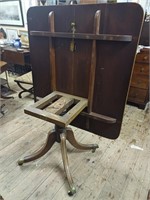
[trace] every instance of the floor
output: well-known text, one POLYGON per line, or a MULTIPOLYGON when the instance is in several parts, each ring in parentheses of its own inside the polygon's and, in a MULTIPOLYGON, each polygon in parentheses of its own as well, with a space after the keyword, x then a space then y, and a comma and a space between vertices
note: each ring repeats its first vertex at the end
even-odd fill
POLYGON ((14 99, 7 100, 3 101, 7 110, 4 116, 0 118, 0 195, 6 200, 93 200, 147 200, 148 191, 150 187, 150 116, 143 111, 135 107, 127 105, 126 106, 122 128, 119 138, 115 140, 111 140, 97 136, 91 133, 72 127, 79 142, 86 143, 97 143, 99 146, 95 153, 88 151, 80 151, 75 149, 68 143, 68 152, 70 168, 76 188, 77 192, 74 196, 69 197, 67 193, 68 187, 64 173, 59 144, 55 144, 51 150, 44 156, 36 161, 25 164, 22 166, 17 166, 17 160, 33 152, 41 146, 44 142, 48 131, 53 125, 25 114, 23 110, 26 106, 33 103, 32 96, 25 96, 20 100, 17 95, 20 89, 12 79, 10 81, 11 89, 15 90, 14 99))

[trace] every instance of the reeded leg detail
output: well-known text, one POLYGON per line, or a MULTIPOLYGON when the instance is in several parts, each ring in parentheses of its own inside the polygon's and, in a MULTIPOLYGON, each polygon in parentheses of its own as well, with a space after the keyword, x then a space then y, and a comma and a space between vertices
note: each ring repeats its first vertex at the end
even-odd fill
POLYGON ((67 178, 69 186, 70 189, 69 189, 68 193, 71 197, 75 192, 76 194, 76 189, 75 189, 73 181, 69 168, 68 158, 67 154, 66 141, 66 133, 62 133, 60 134, 61 144, 60 142, 61 146, 61 150, 63 162, 64 168, 67 178))
POLYGON ((32 161, 37 159, 41 157, 48 152, 55 142, 56 140, 56 136, 55 131, 50 131, 48 134, 46 142, 41 149, 32 154, 28 156, 26 156, 22 159, 18 160, 18 165, 22 165, 24 163, 32 161))
POLYGON ((100 147, 96 144, 83 144, 79 142, 78 143, 74 136, 74 134, 71 128, 66 128, 66 132, 67 138, 66 139, 71 143, 69 144, 73 144, 71 145, 78 149, 85 150, 92 150, 93 152, 97 149, 95 148, 99 148, 100 147))

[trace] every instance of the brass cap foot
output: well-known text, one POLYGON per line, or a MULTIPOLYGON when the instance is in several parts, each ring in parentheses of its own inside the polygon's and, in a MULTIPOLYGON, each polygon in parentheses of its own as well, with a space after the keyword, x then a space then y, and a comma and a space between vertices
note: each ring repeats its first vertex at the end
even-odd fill
POLYGON ((73 188, 70 188, 72 189, 68 191, 68 195, 71 196, 73 196, 76 192, 76 190, 74 186, 73 188))
POLYGON ((24 159, 20 159, 19 161, 18 159, 18 163, 17 161, 18 165, 21 165, 19 166, 23 165, 24 161, 24 159))

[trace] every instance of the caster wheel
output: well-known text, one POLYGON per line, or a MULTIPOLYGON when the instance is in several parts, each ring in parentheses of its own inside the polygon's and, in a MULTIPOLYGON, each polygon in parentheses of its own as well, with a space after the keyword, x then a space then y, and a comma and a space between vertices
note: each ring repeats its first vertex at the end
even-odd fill
POLYGON ((71 196, 72 196, 76 193, 76 189, 73 187, 72 189, 68 191, 68 195, 71 196))
POLYGON ((18 159, 18 163, 17 161, 18 165, 21 165, 19 166, 23 165, 24 161, 25 160, 21 159, 19 161, 18 159))
POLYGON ((93 153, 95 152, 98 147, 99 149, 99 147, 96 143, 96 146, 95 144, 92 150, 92 154, 93 153))
POLYGON ((97 150, 96 149, 97 148, 92 149, 92 153, 93 153, 97 150))

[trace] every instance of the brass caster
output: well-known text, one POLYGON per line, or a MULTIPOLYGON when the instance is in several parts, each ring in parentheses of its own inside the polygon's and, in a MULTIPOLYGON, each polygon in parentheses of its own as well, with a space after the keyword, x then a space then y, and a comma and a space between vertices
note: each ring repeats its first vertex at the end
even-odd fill
POLYGON ((72 189, 68 191, 68 195, 71 196, 72 196, 76 193, 76 189, 73 187, 72 189))
POLYGON ((96 143, 96 146, 95 144, 92 150, 92 154, 93 153, 95 152, 98 147, 99 149, 99 147, 96 143))
POLYGON ((21 165, 19 166, 23 165, 24 161, 25 160, 21 159, 19 161, 18 159, 18 163, 17 161, 18 165, 21 165))

